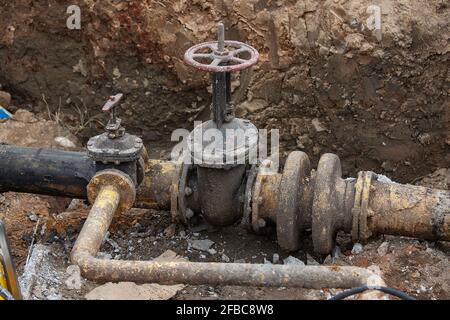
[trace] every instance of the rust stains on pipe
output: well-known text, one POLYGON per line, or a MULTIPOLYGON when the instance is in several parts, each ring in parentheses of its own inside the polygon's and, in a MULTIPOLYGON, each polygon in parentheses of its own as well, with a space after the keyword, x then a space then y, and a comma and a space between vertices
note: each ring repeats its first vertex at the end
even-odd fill
POLYGON ((355 267, 298 266, 280 265, 246 264, 171 262, 139 261, 122 261, 97 259, 96 255, 101 246, 115 212, 120 202, 120 192, 115 186, 104 186, 99 192, 91 211, 74 246, 71 257, 73 263, 79 266, 84 276, 89 279, 99 281, 131 281, 141 283, 151 283, 170 284, 183 283, 195 285, 205 284, 216 285, 283 286, 312 288, 319 289, 324 287, 347 288, 364 285, 384 285, 382 278, 368 270, 355 267))
POLYGON ((156 160, 149 160, 146 164, 145 178, 137 190, 136 203, 137 207, 154 209, 165 210, 170 209, 171 199, 171 187, 173 179, 177 173, 175 162, 156 160))
POLYGON ((78 260, 78 254, 94 256, 96 255, 102 243, 111 223, 113 216, 117 209, 120 201, 120 194, 118 189, 113 186, 109 185, 103 187, 98 194, 94 204, 73 248, 72 255, 72 260, 78 260))
POLYGON ((438 240, 445 241, 450 241, 450 192, 418 186, 406 185, 380 180, 377 175, 370 172, 362 172, 358 180, 357 187, 358 194, 357 199, 359 203, 354 220, 354 226, 358 231, 357 237, 363 241, 375 234, 386 234, 411 237, 434 241, 438 240))
POLYGON ((299 287, 315 289, 320 289, 325 287, 334 288, 350 288, 373 283, 379 284, 383 282, 380 277, 368 270, 356 267, 306 266, 273 265, 232 263, 231 264, 221 263, 171 262, 135 261, 102 260, 85 255, 80 257, 77 262, 86 278, 97 281, 107 282, 130 281, 140 283, 155 283, 171 285, 181 283, 193 285, 227 285, 273 287, 299 287))
POLYGON ((428 240, 450 240, 450 192, 409 185, 403 185, 392 183, 383 183, 373 180, 372 185, 369 207, 374 213, 370 220, 369 226, 373 233, 383 233, 387 234, 408 236, 428 240))
POLYGON ((260 179, 262 180, 259 189, 259 195, 257 200, 254 204, 258 206, 258 213, 257 218, 271 221, 276 223, 276 215, 278 207, 279 199, 278 201, 279 192, 279 188, 282 176, 281 174, 272 174, 274 175, 258 176, 257 179, 258 184, 260 179))

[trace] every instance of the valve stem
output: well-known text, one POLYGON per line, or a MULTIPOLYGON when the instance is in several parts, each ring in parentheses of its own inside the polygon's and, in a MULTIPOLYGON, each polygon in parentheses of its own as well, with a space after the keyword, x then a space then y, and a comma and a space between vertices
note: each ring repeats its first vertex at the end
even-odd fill
POLYGON ((218 38, 218 51, 220 52, 224 52, 225 50, 225 30, 224 25, 221 21, 217 26, 218 38))
MULTIPOLYGON (((221 128, 223 123, 227 120, 227 114, 229 110, 230 106, 231 96, 231 77, 230 72, 214 72, 212 75, 213 88, 213 92, 212 115, 213 120, 219 129, 221 128)), ((225 48, 225 29, 224 25, 221 21, 217 26, 218 39, 217 50, 216 54, 220 55, 224 55, 226 51, 225 48)), ((224 62, 226 64, 228 63, 224 62)))
POLYGON ((109 113, 109 120, 106 127, 106 131, 108 132, 108 137, 112 139, 118 138, 124 136, 125 130, 121 125, 121 119, 117 117, 117 114, 115 108, 117 107, 123 96, 124 95, 120 93, 114 96, 111 96, 102 109, 103 112, 109 113))

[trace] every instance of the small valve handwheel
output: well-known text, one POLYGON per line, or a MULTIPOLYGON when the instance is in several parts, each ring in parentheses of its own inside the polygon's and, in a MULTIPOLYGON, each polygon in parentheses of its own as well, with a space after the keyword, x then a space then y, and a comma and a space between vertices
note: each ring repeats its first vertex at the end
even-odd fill
POLYGON ((219 41, 212 41, 210 42, 202 43, 194 46, 187 50, 184 57, 185 63, 198 69, 210 72, 230 72, 243 70, 250 67, 258 62, 259 54, 256 49, 246 44, 236 41, 224 41, 224 47, 223 51, 219 51, 219 41))

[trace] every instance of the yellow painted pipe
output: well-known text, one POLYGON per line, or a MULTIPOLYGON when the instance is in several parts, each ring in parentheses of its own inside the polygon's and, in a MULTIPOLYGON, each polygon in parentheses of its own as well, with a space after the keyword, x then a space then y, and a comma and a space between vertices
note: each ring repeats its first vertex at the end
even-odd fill
MULTIPOLYGON (((3 266, 0 259, 0 288, 7 289, 6 275, 3 269, 3 266)), ((0 300, 5 300, 1 297, 0 295, 0 300)))

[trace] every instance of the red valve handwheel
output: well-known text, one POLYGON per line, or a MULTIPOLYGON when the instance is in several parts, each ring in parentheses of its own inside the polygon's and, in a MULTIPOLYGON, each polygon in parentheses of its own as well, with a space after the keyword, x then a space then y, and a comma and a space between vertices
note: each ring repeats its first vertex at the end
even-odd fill
POLYGON ((218 49, 218 41, 210 41, 212 42, 207 42, 196 45, 187 50, 184 56, 185 63, 198 69, 210 72, 230 72, 243 70, 257 63, 259 56, 258 50, 246 44, 236 41, 224 41, 225 50, 221 52, 218 49), (251 58, 246 58, 242 57, 243 52, 249 54, 251 58))

